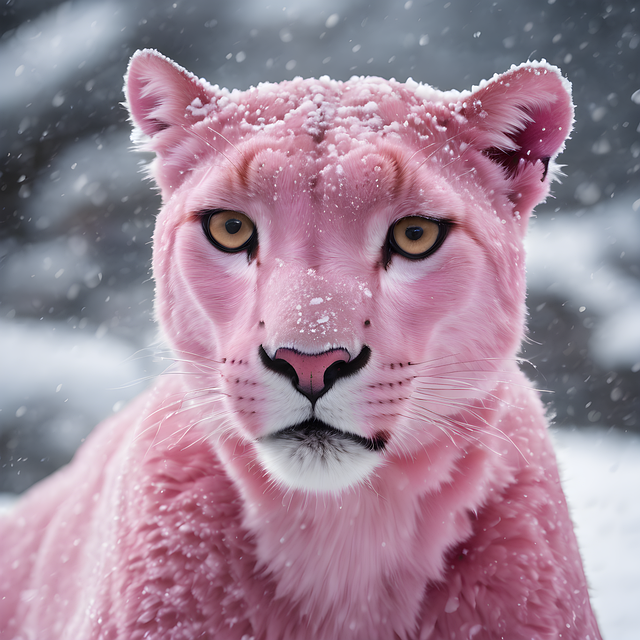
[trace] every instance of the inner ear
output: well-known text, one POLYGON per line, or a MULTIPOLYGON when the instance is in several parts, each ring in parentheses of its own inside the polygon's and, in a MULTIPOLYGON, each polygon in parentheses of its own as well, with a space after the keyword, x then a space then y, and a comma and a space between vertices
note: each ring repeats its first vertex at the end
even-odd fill
POLYGON ((564 79, 557 68, 543 63, 525 63, 491 79, 465 98, 466 111, 475 131, 475 145, 481 149, 486 156, 503 166, 511 178, 524 163, 542 162, 546 173, 550 162, 562 149, 573 123, 573 108, 569 81, 564 79))
POLYGON ((130 62, 125 81, 126 103, 134 123, 145 136, 153 137, 173 126, 191 125, 198 120, 190 106, 196 104, 201 107, 209 102, 212 96, 211 88, 197 77, 156 51, 147 49, 135 53, 130 62))
POLYGON ((548 139, 548 135, 556 125, 545 111, 539 107, 521 107, 522 113, 521 119, 523 127, 514 131, 505 133, 513 144, 500 148, 495 146, 484 149, 483 153, 493 161, 502 166, 508 178, 513 178, 526 163, 534 164, 540 160, 542 167, 541 182, 545 179, 548 173, 550 161, 556 145, 548 139))

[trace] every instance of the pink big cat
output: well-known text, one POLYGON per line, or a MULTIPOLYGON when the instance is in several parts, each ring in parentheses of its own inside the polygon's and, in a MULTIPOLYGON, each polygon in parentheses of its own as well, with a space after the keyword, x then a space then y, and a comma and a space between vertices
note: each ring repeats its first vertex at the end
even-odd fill
POLYGON ((162 337, 175 356, 174 367, 133 403, 97 427, 69 465, 31 490, 0 521, 0 639, 5 640, 594 640, 600 639, 539 396, 518 368, 516 355, 524 332, 525 267, 523 238, 532 208, 546 196, 574 116, 569 83, 547 62, 527 62, 466 92, 442 92, 412 81, 301 79, 231 92, 200 80, 153 50, 133 56, 124 87, 139 148, 156 153, 149 169, 164 198, 154 237, 153 271, 156 284, 156 313, 162 337))

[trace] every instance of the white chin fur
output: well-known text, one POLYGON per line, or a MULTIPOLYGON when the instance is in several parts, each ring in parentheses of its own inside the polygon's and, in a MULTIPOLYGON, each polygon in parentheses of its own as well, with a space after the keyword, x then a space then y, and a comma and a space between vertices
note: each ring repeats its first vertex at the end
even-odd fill
POLYGON ((328 436, 320 439, 304 437, 285 437, 272 435, 260 440, 256 443, 259 459, 272 478, 280 485, 294 489, 318 492, 337 492, 360 483, 369 476, 382 459, 378 453, 369 450, 356 442, 334 436, 328 436))

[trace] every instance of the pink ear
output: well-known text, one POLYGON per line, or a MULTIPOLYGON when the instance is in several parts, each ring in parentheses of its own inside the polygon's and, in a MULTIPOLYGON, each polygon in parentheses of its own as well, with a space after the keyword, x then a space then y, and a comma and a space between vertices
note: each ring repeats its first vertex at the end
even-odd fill
POLYGON ((199 119, 193 115, 194 109, 186 109, 195 102, 201 107, 210 101, 213 91, 209 85, 153 49, 147 49, 136 52, 131 59, 125 81, 125 90, 127 105, 134 123, 144 135, 152 138, 161 132, 173 126, 189 126, 199 119))
POLYGON ((554 159, 561 150, 572 128, 574 110, 571 98, 571 87, 569 82, 561 76, 559 69, 542 61, 523 64, 493 78, 474 90, 466 101, 466 115, 474 127, 474 146, 503 169, 510 199, 516 204, 520 213, 526 214, 547 195, 550 180, 555 170, 554 159))
POLYGON ((143 150, 155 152, 156 156, 147 169, 160 187, 165 196, 179 186, 188 174, 193 162, 207 142, 197 135, 188 135, 194 125, 214 113, 220 93, 218 89, 201 80, 154 50, 143 50, 135 53, 131 60, 125 80, 125 92, 129 111, 135 127, 132 138, 143 150))

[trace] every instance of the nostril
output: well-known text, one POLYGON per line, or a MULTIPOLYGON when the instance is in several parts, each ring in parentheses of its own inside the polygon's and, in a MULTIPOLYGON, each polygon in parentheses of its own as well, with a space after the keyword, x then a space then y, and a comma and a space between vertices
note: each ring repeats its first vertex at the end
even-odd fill
POLYGON ((305 354, 290 348, 278 348, 272 360, 261 345, 259 352, 260 358, 265 367, 290 379, 294 387, 304 395, 313 403, 327 391, 338 379, 352 374, 367 364, 372 350, 368 347, 363 347, 357 357, 352 360, 348 350, 339 348, 329 350, 319 354, 305 354))
POLYGON ((272 359, 267 353, 261 345, 259 348, 259 356, 262 362, 265 367, 290 379, 295 387, 298 385, 298 376, 294 367, 290 363, 283 359, 272 359))
POLYGON ((324 382, 326 389, 330 388, 334 383, 338 379, 352 375, 365 366, 369 361, 371 350, 368 346, 364 346, 361 350, 357 357, 352 360, 344 361, 340 360, 333 363, 325 370, 324 377, 324 382))

